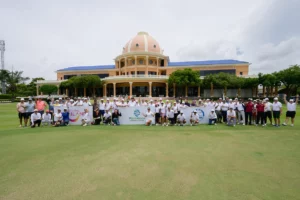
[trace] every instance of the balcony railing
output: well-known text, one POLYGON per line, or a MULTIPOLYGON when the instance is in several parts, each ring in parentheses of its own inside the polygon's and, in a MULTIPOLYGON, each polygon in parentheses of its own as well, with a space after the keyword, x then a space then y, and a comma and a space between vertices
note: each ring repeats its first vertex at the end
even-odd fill
POLYGON ((120 79, 129 79, 133 78, 131 79, 138 78, 152 78, 165 80, 169 78, 169 76, 165 75, 122 75, 118 76, 110 76, 102 79, 105 80, 120 79))
POLYGON ((64 81, 67 81, 65 80, 37 80, 37 84, 58 84, 64 81))

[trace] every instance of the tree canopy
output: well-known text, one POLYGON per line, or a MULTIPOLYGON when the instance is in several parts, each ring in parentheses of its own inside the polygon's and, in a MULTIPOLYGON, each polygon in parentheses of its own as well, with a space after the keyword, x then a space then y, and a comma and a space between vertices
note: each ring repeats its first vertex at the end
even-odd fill
POLYGON ((188 68, 189 69, 179 70, 178 70, 174 72, 169 76, 168 83, 171 85, 175 83, 178 86, 199 86, 201 85, 201 81, 200 77, 199 72, 193 70, 188 68))
POLYGON ((11 71, 10 73, 9 71, 8 77, 6 79, 6 83, 8 92, 11 93, 13 98, 14 98, 16 94, 18 91, 18 84, 25 83, 25 81, 29 80, 29 77, 23 77, 23 71, 11 71))
POLYGON ((66 81, 62 82, 60 86, 60 87, 65 88, 86 88, 90 87, 94 88, 99 87, 102 85, 102 82, 100 78, 96 75, 88 75, 84 76, 76 76, 72 77, 66 81))
POLYGON ((40 91, 46 94, 50 95, 56 92, 57 92, 58 89, 56 85, 43 85, 40 87, 40 91))

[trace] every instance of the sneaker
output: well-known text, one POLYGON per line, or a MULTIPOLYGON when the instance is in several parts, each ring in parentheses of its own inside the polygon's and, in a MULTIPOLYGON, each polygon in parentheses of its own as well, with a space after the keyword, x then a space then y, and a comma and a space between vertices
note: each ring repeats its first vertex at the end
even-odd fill
POLYGON ((244 123, 243 126, 245 125, 244 123))
POLYGON ((181 123, 180 126, 183 126, 181 123))
POLYGON ((22 128, 22 125, 19 125, 20 128, 22 128))
POLYGON ((216 123, 213 125, 218 125, 216 123))
POLYGON ((190 126, 193 126, 191 123, 190 126))
POLYGON ((287 124, 285 123, 281 124, 284 126, 287 126, 287 124))
POLYGON ((235 127, 235 125, 232 126, 235 127))
POLYGON ((83 126, 87 126, 86 122, 83 126))
POLYGON ((264 127, 265 127, 265 124, 261 125, 264 127))
POLYGON ((165 125, 168 126, 168 125, 169 124, 165 125))
POLYGON ((291 124, 292 127, 294 127, 294 124, 291 124))

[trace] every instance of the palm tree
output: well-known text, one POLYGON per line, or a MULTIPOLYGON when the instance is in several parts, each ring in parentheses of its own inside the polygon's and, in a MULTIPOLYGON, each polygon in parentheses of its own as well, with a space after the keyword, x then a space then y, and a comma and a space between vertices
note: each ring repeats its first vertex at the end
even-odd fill
POLYGON ((30 79, 29 77, 24 77, 22 76, 23 72, 24 71, 11 71, 11 73, 10 71, 6 80, 7 87, 9 92, 12 94, 12 98, 14 99, 15 97, 16 92, 17 94, 17 86, 18 84, 26 81, 30 79))
MULTIPOLYGON (((6 87, 5 86, 5 83, 9 75, 9 72, 7 70, 1 69, 0 72, 0 79, 1 87, 4 87, 2 86, 6 87)), ((3 88, 2 89, 2 93, 5 93, 5 88, 3 88)))

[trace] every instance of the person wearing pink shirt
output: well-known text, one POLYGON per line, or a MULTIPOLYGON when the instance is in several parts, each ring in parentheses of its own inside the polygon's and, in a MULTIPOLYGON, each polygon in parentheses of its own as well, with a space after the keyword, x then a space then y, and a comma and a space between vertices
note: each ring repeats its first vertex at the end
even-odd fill
POLYGON ((36 102, 36 108, 41 115, 45 114, 44 113, 44 111, 47 105, 41 98, 40 96, 36 102))

